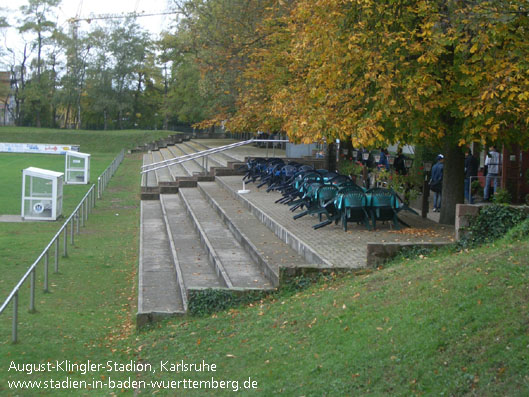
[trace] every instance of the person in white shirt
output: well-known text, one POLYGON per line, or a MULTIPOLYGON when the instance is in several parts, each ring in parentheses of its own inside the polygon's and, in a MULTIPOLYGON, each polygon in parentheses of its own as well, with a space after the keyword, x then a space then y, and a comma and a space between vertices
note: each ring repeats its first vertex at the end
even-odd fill
POLYGON ((497 152, 496 148, 493 144, 489 149, 489 153, 488 154, 485 161, 485 166, 487 166, 487 172, 484 191, 484 200, 489 202, 490 198, 490 186, 492 180, 493 184, 494 193, 496 193, 498 186, 500 172, 501 160, 501 155, 497 152))

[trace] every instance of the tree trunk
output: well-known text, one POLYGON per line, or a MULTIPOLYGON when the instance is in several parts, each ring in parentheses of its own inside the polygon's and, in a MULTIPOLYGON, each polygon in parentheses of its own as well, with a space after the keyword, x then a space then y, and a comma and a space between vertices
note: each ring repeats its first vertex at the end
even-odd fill
POLYGON ((332 172, 336 171, 337 166, 336 161, 336 145, 335 143, 331 141, 327 146, 327 169, 332 172))
POLYGON ((456 204, 464 203, 464 154, 462 148, 452 143, 446 143, 443 148, 444 161, 443 178, 442 195, 440 219, 440 224, 447 224, 451 225, 455 224, 455 218, 456 204))

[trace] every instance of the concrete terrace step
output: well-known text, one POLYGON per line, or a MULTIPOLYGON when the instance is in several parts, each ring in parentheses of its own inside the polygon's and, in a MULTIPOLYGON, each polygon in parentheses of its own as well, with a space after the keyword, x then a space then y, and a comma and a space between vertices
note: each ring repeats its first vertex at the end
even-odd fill
POLYGON ((159 201, 141 201, 141 225, 139 267, 139 286, 137 322, 140 326, 159 317, 185 314, 186 308, 181 288, 178 281, 170 239, 167 234, 163 213, 159 201))
MULTIPOLYGON (((188 175, 193 176, 198 174, 202 174, 204 171, 201 165, 200 165, 194 160, 190 160, 182 163, 181 164, 188 174, 188 175)), ((173 157, 179 157, 189 154, 181 148, 183 144, 179 144, 174 146, 169 146, 168 148, 171 153, 173 157)))
POLYGON ((265 275, 259 266, 241 246, 220 219, 215 211, 197 189, 181 189, 179 193, 190 217, 193 221, 195 229, 199 234, 205 248, 208 253, 210 261, 219 272, 220 276, 229 288, 246 289, 273 289, 272 283, 265 275))
MULTIPOLYGON (((208 171, 212 167, 228 167, 228 161, 236 161, 236 159, 229 157, 225 156, 222 151, 221 153, 217 153, 209 155, 208 166, 208 171)), ((188 142, 187 141, 186 145, 196 152, 206 150, 211 148, 201 144, 196 141, 192 140, 188 142)))
POLYGON ((240 202, 232 197, 228 192, 215 182, 199 182, 198 188, 227 226, 238 241, 261 267, 263 271, 272 282, 274 286, 278 286, 282 277, 296 275, 309 269, 320 268, 314 264, 309 264, 291 248, 262 223, 240 202))
MULTIPOLYGON (((169 171, 175 180, 176 179, 182 177, 186 177, 190 176, 189 174, 181 164, 174 164, 167 167, 169 171)), ((174 158, 174 157, 171 152, 168 148, 164 148, 160 150, 160 152, 164 160, 169 160, 174 158)))
MULTIPOLYGON (((151 171, 144 174, 142 174, 142 179, 141 186, 143 187, 147 187, 151 188, 156 187, 158 186, 158 182, 155 171, 151 171)), ((153 158, 152 153, 145 153, 143 156, 143 165, 148 165, 152 163, 153 163, 153 158)))
POLYGON ((186 289, 211 288, 217 288, 226 287, 225 283, 219 278, 215 269, 208 262, 208 255, 202 247, 199 238, 193 231, 193 226, 185 210, 179 195, 171 194, 167 195, 160 195, 160 201, 166 213, 168 224, 174 244, 184 284, 186 289))
MULTIPOLYGON (((167 167, 162 167, 164 168, 160 168, 155 171, 157 176, 158 182, 159 184, 163 182, 173 182, 174 180, 171 175, 167 167)), ((152 152, 153 160, 153 162, 157 163, 163 161, 164 159, 159 150, 152 152)))
MULTIPOLYGON (((178 183, 171 171, 170 167, 163 167, 155 171, 157 176, 159 190, 158 188, 158 193, 177 193, 178 189, 178 183)), ((153 159, 156 163, 164 160, 164 155, 163 157, 162 151, 167 149, 161 149, 157 151, 153 151, 153 159)))
MULTIPOLYGON (((203 170, 205 169, 209 172, 211 169, 211 167, 223 167, 223 165, 217 161, 211 156, 204 156, 192 161, 195 161, 203 170)), ((196 153, 201 150, 201 149, 189 144, 190 141, 184 143, 180 145, 180 149, 187 154, 191 154, 196 153)))
MULTIPOLYGON (((203 140, 192 140, 188 143, 196 145, 199 149, 200 150, 205 150, 210 149, 215 147, 224 146, 226 146, 222 144, 218 144, 214 145, 210 143, 206 145, 203 140)), ((231 150, 221 152, 216 155, 219 156, 219 161, 220 161, 227 164, 227 162, 235 162, 239 161, 238 159, 230 155, 231 150)), ((235 142, 230 142, 233 143, 235 142)))
MULTIPOLYGON (((286 157, 286 150, 276 148, 276 149, 269 148, 268 150, 265 148, 259 148, 252 145, 244 145, 231 149, 225 153, 237 161, 244 162, 246 157, 286 157)), ((238 140, 230 139, 201 139, 200 142, 202 144, 211 147, 221 146, 239 142, 238 140)))

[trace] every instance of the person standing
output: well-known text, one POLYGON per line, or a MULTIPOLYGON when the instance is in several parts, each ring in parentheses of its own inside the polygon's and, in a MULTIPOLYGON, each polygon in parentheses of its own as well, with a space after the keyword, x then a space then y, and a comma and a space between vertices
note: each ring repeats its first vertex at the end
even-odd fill
POLYGON ((389 171, 389 168, 388 153, 387 149, 381 149, 380 152, 380 157, 379 161, 377 165, 379 168, 383 168, 385 170, 389 171))
POLYGON ((437 163, 433 166, 431 171, 430 188, 434 193, 433 212, 440 212, 441 207, 442 189, 443 174, 444 164, 444 157, 441 153, 437 157, 437 163))
POLYGON ((471 149, 467 148, 465 155, 465 159, 464 168, 465 172, 464 187, 465 198, 469 204, 473 204, 473 200, 471 188, 472 179, 477 176, 479 166, 477 158, 473 156, 471 149))
POLYGON ((397 153, 397 157, 396 157, 393 165, 395 170, 397 174, 401 175, 405 175, 407 174, 407 170, 405 164, 406 157, 404 156, 402 148, 399 148, 397 153))
POLYGON ((497 151, 495 145, 491 145, 489 148, 489 152, 486 158, 485 162, 485 166, 487 166, 487 173, 485 182, 484 195, 484 201, 490 201, 490 188, 491 180, 493 183, 493 193, 496 193, 498 186, 498 177, 500 172, 501 158, 500 154, 497 151))

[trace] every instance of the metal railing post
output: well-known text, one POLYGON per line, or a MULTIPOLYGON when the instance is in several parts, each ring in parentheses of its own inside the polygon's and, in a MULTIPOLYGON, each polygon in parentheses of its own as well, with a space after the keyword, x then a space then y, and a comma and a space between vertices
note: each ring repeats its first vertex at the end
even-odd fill
POLYGON ((29 312, 32 313, 35 311, 35 269, 33 269, 32 273, 31 271, 30 282, 30 301, 29 312))
POLYGON ((63 257, 67 257, 67 245, 68 227, 68 223, 66 223, 65 226, 63 233, 64 233, 63 236, 63 257))
POLYGON ((18 291, 15 292, 13 299, 13 312, 12 333, 12 343, 17 343, 17 336, 18 316, 18 291))
POLYGON ((76 215, 72 216, 71 221, 70 237, 71 245, 74 245, 74 225, 75 219, 74 221, 75 216, 76 215))
POLYGON ((46 251, 44 258, 44 292, 49 292, 48 285, 48 271, 49 255, 49 251, 46 251))
POLYGON ((101 192, 100 194, 101 189, 100 186, 101 182, 101 178, 99 176, 97 182, 98 190, 97 188, 98 192, 98 199, 102 198, 101 197, 101 192))
POLYGON ((55 241, 55 259, 54 257, 55 262, 54 265, 55 265, 54 269, 54 273, 58 274, 57 273, 59 272, 59 248, 60 250, 59 243, 60 239, 59 236, 58 236, 55 241))

